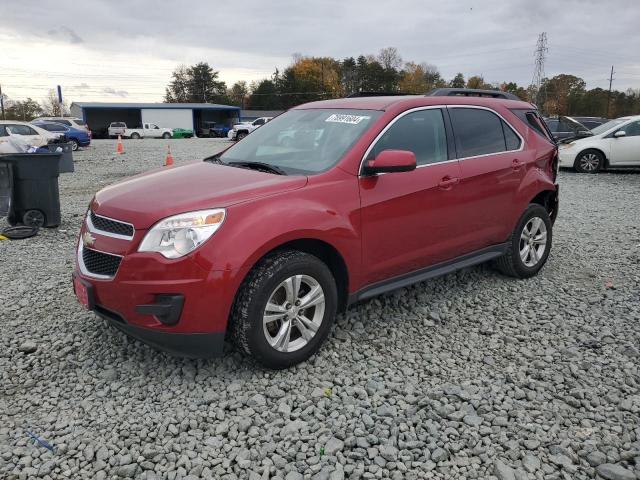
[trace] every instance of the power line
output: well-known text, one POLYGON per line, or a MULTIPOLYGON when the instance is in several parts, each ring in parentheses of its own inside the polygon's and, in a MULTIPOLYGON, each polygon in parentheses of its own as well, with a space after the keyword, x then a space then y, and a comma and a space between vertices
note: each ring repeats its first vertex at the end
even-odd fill
POLYGON ((610 101, 612 89, 612 84, 614 71, 614 67, 612 64, 609 80, 609 88, 608 92, 607 101, 606 113, 605 118, 609 118, 610 101))

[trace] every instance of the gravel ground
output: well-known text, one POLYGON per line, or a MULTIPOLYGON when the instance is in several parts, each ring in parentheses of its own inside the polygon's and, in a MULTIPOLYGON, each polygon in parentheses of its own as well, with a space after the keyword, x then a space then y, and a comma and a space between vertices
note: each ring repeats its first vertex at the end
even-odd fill
MULTIPOLYGON (((469 269, 362 303, 340 316, 327 344, 313 360, 287 371, 265 371, 229 348, 223 359, 194 361, 167 356, 124 336, 81 309, 73 295, 70 279, 76 234, 92 192, 122 177, 162 165, 167 141, 125 141, 125 156, 115 158, 115 141, 96 141, 90 149, 76 153, 76 174, 63 174, 60 179, 63 225, 29 240, 0 243, 2 285, 0 289, 0 478, 157 478, 340 479, 344 478, 567 479, 640 479, 640 208, 640 172, 622 172, 586 175, 561 172, 561 212, 556 224, 552 256, 540 275, 525 282, 506 278, 486 266, 469 269), (30 431, 53 447, 53 451, 29 438, 30 431)), ((213 153, 227 144, 220 140, 170 140, 176 164, 213 153)))

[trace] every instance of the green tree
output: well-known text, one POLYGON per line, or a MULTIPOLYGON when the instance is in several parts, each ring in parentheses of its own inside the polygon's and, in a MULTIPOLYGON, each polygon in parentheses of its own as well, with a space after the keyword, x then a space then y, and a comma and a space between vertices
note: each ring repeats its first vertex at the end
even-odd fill
POLYGON ((38 102, 28 97, 26 100, 20 101, 13 101, 5 102, 5 109, 6 119, 11 120, 16 120, 29 121, 41 115, 42 115, 42 108, 38 102))
POLYGON ((182 102, 195 103, 211 103, 228 101, 225 82, 218 80, 219 72, 213 70, 211 66, 205 62, 201 62, 189 67, 181 66, 176 69, 172 75, 172 79, 166 88, 165 97, 165 101, 171 103, 178 103, 182 102))
POLYGON ((228 90, 227 95, 233 105, 237 105, 243 108, 246 100, 249 94, 249 88, 246 81, 238 81, 228 90))
POLYGON ((464 76, 462 73, 457 73, 455 77, 451 80, 450 85, 450 87, 455 88, 464 88, 466 84, 464 76))

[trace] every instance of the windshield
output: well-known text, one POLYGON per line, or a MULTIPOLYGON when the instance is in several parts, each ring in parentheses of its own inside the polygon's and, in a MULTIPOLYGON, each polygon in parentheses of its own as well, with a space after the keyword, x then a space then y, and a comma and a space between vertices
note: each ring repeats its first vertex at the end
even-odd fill
POLYGON ((597 135, 606 132, 606 131, 611 129, 627 120, 625 119, 615 119, 607 122, 599 126, 594 128, 591 130, 594 135, 597 135))
POLYGON ((259 162, 277 167, 288 174, 310 174, 322 172, 334 166, 350 148, 383 112, 374 110, 336 109, 303 109, 289 111, 269 121, 222 154, 219 159, 224 163, 239 162, 259 162))

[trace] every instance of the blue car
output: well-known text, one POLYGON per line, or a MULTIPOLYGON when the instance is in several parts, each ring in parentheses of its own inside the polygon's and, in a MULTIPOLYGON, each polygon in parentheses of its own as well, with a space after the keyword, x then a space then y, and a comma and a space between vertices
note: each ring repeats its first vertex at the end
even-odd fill
POLYGON ((53 133, 59 133, 64 135, 72 146, 72 150, 75 151, 80 147, 85 147, 90 145, 91 139, 91 133, 86 130, 67 126, 59 123, 48 121, 36 121, 32 124, 37 126, 53 133))

